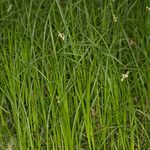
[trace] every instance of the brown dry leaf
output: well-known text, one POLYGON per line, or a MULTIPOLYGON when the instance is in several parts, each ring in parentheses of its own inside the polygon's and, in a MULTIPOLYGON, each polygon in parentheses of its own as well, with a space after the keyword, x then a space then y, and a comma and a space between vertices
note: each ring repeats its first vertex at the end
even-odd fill
POLYGON ((12 149, 13 145, 9 143, 8 142, 7 149, 5 150, 12 150, 13 148, 12 149))
POLYGON ((14 149, 14 145, 16 141, 16 139, 15 138, 11 138, 8 143, 7 146, 6 150, 13 150, 14 149))
POLYGON ((130 46, 133 46, 135 43, 133 39, 131 38, 129 38, 129 42, 130 46))
POLYGON ((95 117, 96 115, 96 110, 92 108, 91 109, 91 113, 92 117, 95 117))

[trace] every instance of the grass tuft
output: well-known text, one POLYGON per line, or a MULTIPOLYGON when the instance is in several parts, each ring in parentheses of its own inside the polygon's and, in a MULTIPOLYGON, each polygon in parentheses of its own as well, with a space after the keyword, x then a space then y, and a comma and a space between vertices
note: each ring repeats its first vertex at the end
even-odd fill
POLYGON ((150 148, 150 111, 149 107, 150 95, 150 53, 149 49, 150 37, 150 12, 149 14, 150 3, 148 0, 144 1, 137 0, 133 1, 109 0, 94 1, 82 0, 77 1, 73 0, 67 1, 54 0, 28 1, 18 1, 2 0, 0 4, 0 107, 0 149, 15 149, 24 150, 28 149, 81 150, 107 150, 111 149, 120 150, 141 150, 150 148))

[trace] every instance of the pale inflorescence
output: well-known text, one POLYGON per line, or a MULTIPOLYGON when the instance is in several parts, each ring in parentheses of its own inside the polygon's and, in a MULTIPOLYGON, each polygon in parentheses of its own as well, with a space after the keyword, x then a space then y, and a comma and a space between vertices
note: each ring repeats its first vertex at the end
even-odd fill
POLYGON ((113 20, 116 24, 117 21, 117 18, 113 13, 113 20))
POLYGON ((10 4, 7 10, 7 12, 11 12, 10 11, 12 8, 12 4, 10 4))
POLYGON ((65 36, 63 32, 61 32, 63 33, 59 32, 58 31, 58 35, 64 42, 65 36))
POLYGON ((129 74, 129 71, 127 71, 126 74, 122 74, 121 82, 122 81, 124 81, 127 77, 128 79, 129 74))
POLYGON ((150 11, 150 7, 147 6, 146 8, 149 13, 150 11))

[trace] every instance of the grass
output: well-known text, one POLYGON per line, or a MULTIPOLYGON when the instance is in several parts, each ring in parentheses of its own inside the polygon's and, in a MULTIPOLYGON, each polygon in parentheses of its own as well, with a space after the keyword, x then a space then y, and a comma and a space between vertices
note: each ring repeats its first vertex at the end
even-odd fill
POLYGON ((149 0, 122 1, 108 0, 95 1, 81 0, 77 1, 73 0, 64 1, 56 0, 18 1, 2 0, 0 4, 0 107, 0 149, 17 149, 21 150, 32 149, 50 149, 71 150, 76 149, 81 150, 146 150, 150 148, 150 111, 149 107, 150 99, 150 32, 149 25, 150 27, 150 4, 149 0), (59 31, 64 38, 58 36, 59 31), (129 71, 129 75, 125 74, 129 71))

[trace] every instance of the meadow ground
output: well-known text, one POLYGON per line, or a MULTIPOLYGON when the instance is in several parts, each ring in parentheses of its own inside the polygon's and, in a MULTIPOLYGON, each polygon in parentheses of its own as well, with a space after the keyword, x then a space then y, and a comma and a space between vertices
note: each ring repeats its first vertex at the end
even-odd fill
POLYGON ((29 150, 27 149, 49 150, 146 150, 150 149, 150 27, 150 0, 136 0, 132 1, 128 0, 65 0, 1 0, 0 3, 0 150, 29 150))

